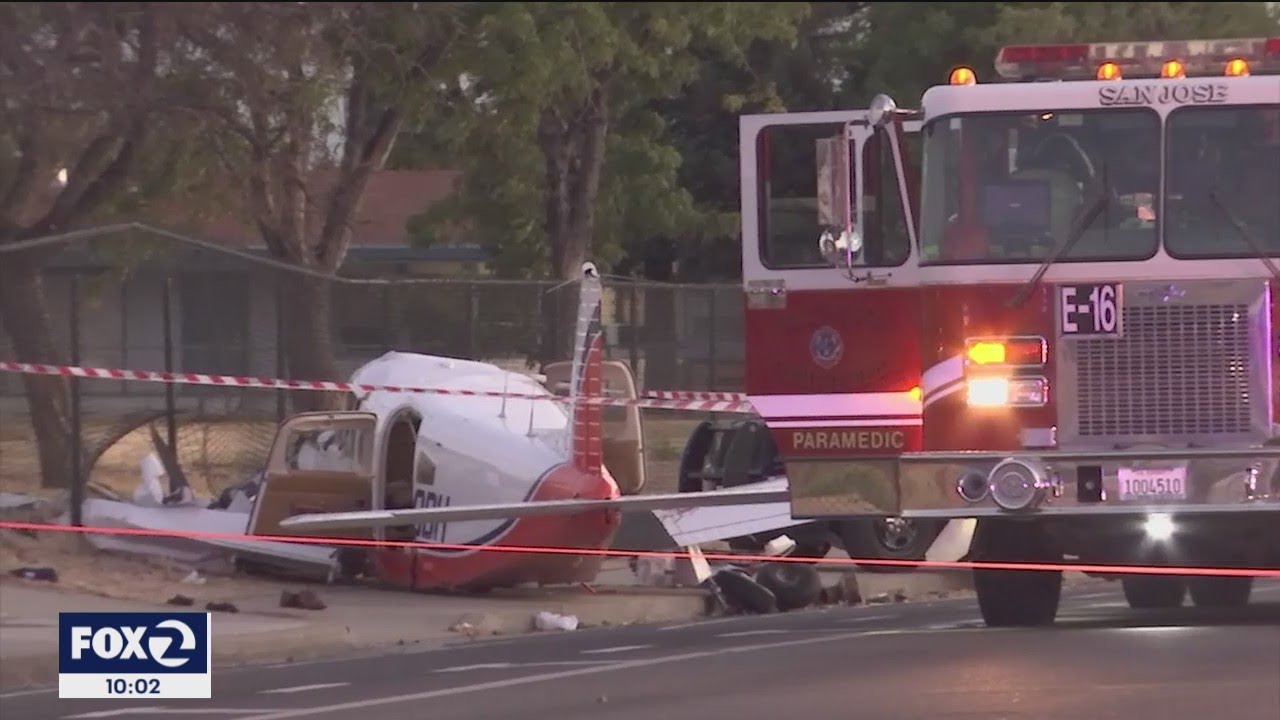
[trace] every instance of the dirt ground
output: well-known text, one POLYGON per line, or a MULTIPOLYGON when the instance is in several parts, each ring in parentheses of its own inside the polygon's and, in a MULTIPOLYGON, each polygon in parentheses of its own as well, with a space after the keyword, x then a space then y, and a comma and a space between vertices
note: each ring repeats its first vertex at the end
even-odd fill
POLYGON ((0 529, 0 571, 7 575, 11 570, 23 568, 53 568, 59 577, 55 583, 7 577, 3 581, 28 583, 32 586, 120 599, 161 603, 179 593, 196 600, 196 608, 208 602, 224 602, 249 595, 277 593, 288 585, 280 581, 257 578, 240 574, 232 575, 225 568, 219 573, 201 572, 199 583, 183 582, 193 569, 182 565, 144 557, 121 555, 97 550, 78 534, 59 532, 32 534, 0 529))

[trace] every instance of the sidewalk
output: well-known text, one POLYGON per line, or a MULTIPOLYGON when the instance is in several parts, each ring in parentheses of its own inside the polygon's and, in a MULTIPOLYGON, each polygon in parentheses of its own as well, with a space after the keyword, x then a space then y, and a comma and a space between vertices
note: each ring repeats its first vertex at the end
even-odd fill
MULTIPOLYGON (((441 596, 361 587, 333 586, 313 588, 328 607, 318 611, 279 608, 279 594, 259 594, 228 598, 239 608, 237 613, 213 612, 213 655, 215 666, 294 661, 339 655, 356 650, 414 645, 429 647, 503 634, 533 632, 533 616, 543 611, 577 616, 581 626, 694 619, 705 613, 705 595, 702 591, 597 587, 594 594, 582 588, 535 589, 494 592, 484 596, 441 596)), ((67 591, 7 577, 0 579, 0 691, 57 681, 57 613, 73 611, 128 612, 202 610, 201 604, 188 608, 113 599, 67 591)))

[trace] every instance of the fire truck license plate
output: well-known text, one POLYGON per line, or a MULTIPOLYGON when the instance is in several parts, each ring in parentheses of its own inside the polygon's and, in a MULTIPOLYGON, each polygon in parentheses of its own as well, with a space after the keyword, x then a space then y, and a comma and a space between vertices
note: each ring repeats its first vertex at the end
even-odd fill
POLYGON ((1122 286, 1118 283, 1063 285, 1059 287, 1059 313, 1061 320, 1061 332, 1063 336, 1118 336, 1122 334, 1122 286))
POLYGON ((1183 468, 1140 469, 1120 468, 1118 472, 1119 495, 1122 502, 1171 499, 1182 500, 1187 496, 1186 484, 1187 470, 1183 468))

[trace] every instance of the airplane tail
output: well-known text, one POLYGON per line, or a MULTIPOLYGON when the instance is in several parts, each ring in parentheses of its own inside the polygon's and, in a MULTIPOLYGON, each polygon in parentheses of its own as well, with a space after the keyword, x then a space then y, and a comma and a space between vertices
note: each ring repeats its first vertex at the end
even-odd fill
MULTIPOLYGON (((594 264, 588 262, 583 264, 570 381, 569 394, 572 398, 599 397, 603 395, 602 365, 604 352, 604 343, 602 317, 602 285, 599 273, 594 264)), ((600 473, 603 465, 603 414, 601 405, 574 402, 570 406, 569 436, 568 440, 569 456, 575 468, 585 472, 600 473)))

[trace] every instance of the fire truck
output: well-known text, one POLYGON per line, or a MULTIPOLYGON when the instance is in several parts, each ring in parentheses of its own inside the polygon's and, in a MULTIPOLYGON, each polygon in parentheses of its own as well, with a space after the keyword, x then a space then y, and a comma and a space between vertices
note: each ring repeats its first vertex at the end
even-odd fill
MULTIPOLYGON (((1280 567, 1280 338, 1275 294, 1280 269, 1280 38, 1010 46, 998 51, 993 79, 971 67, 957 67, 910 110, 881 94, 864 110, 744 116, 740 121, 742 216, 748 396, 768 427, 789 480, 793 518, 846 524, 888 518, 960 528, 966 560, 1106 566, 1097 575, 1120 581, 1130 607, 1240 606, 1249 602, 1252 577, 1203 571, 1183 576, 1123 572, 1124 565, 1207 569, 1280 567)), ((982 569, 973 570, 978 607, 987 626, 1045 625, 1057 616, 1063 580, 1060 570, 982 569)))

